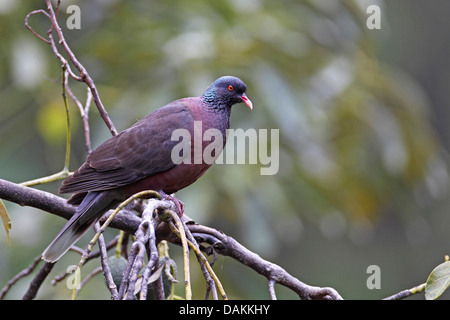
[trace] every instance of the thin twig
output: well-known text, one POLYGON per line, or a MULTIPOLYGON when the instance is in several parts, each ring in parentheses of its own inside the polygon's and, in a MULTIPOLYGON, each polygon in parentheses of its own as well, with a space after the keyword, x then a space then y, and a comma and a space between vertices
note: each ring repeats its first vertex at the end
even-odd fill
MULTIPOLYGON (((152 283, 152 288, 154 299, 155 300, 166 300, 165 291, 164 292, 163 276, 161 272, 161 276, 152 283)), ((167 268, 169 267, 170 270, 170 264, 168 260, 164 260, 163 264, 164 270, 165 275, 167 276, 167 268)), ((156 258, 154 269, 156 270, 154 271, 159 270, 160 266, 160 260, 156 258)), ((142 295, 141 296, 141 300, 147 299, 146 298, 146 296, 142 295)), ((147 288, 147 286, 146 286, 142 288, 147 288)), ((158 257, 159 259, 159 254, 158 257)))
MULTIPOLYGON (((174 298, 174 285, 178 282, 176 279, 176 272, 175 268, 176 266, 173 260, 170 258, 169 253, 169 247, 167 241, 163 240, 158 244, 158 248, 159 256, 160 257, 164 258, 165 268, 164 273, 168 280, 171 281, 171 287, 169 295, 170 296, 166 299, 173 300, 174 298)), ((161 277, 160 282, 162 282, 162 278, 161 277)), ((157 297, 156 293, 155 296, 157 297)))
POLYGON ((67 43, 60 27, 57 21, 56 15, 52 5, 51 0, 46 0, 47 8, 50 15, 50 19, 57 33, 59 38, 59 42, 64 49, 73 64, 80 73, 80 76, 74 77, 74 79, 85 82, 91 91, 92 92, 93 100, 96 105, 101 116, 110 130, 113 135, 117 135, 117 132, 104 107, 99 96, 97 89, 87 71, 84 67, 78 60, 70 48, 67 43))
MULTIPOLYGON (((228 299, 223 287, 218 278, 215 274, 209 263, 200 250, 193 242, 189 241, 187 241, 188 244, 202 261, 206 267, 210 275, 216 284, 221 294, 223 299, 226 300, 228 299)), ((179 231, 179 227, 175 228, 171 222, 168 222, 170 227, 175 234, 181 238, 181 235, 179 231)))
POLYGON ((82 104, 72 91, 70 87, 68 82, 68 78, 66 76, 65 83, 65 89, 68 95, 72 100, 75 104, 79 110, 81 118, 83 122, 85 141, 86 148, 88 155, 91 151, 90 132, 89 123, 89 119, 88 114, 90 106, 92 99, 92 94, 88 87, 87 90, 87 94, 85 106, 82 104))
POLYGON ((75 80, 86 83, 92 95, 92 98, 102 118, 112 134, 116 136, 117 132, 103 105, 99 96, 98 91, 93 81, 84 67, 78 60, 68 45, 61 29, 58 23, 57 18, 60 2, 59 0, 55 11, 50 0, 46 0, 46 2, 48 13, 42 9, 33 11, 28 14, 25 19, 25 25, 28 30, 30 30, 33 34, 46 43, 51 45, 54 55, 61 61, 62 65, 65 65, 70 76, 75 80), (36 32, 29 24, 29 19, 32 15, 39 14, 37 13, 44 14, 51 22, 51 26, 47 33, 48 40, 36 32), (66 59, 59 53, 52 35, 53 30, 56 30, 59 39, 58 43, 62 46, 64 50, 67 54, 71 62, 80 73, 80 76, 76 75, 71 69, 66 59))
POLYGON ((42 259, 42 255, 38 255, 29 266, 21 271, 10 280, 7 283, 0 291, 0 300, 2 300, 9 290, 17 281, 33 272, 36 267, 42 259))
MULTIPOLYGON (((158 250, 156 244, 156 239, 154 223, 153 214, 156 207, 148 205, 142 214, 142 219, 147 222, 147 241, 149 248, 149 260, 144 270, 142 278, 142 283, 140 297, 141 300, 146 300, 147 296, 147 292, 148 286, 147 287, 148 280, 150 277, 151 271, 155 266, 155 270, 157 270, 159 257, 158 250)), ((161 295, 165 295, 163 291, 158 293, 161 295)))
POLYGON ((78 288, 76 294, 77 296, 80 290, 97 274, 102 272, 102 268, 103 267, 99 266, 87 275, 81 282, 79 286, 79 290, 78 288))
POLYGON ((273 300, 277 300, 275 291, 274 287, 275 283, 275 280, 274 279, 270 279, 268 283, 269 293, 272 301, 273 300))
MULTIPOLYGON (((54 279, 50 283, 54 286, 58 283, 64 280, 68 275, 72 274, 73 270, 68 269, 67 271, 60 275, 54 277, 54 279)), ((100 250, 96 250, 98 251, 91 252, 86 260, 85 265, 91 260, 96 258, 100 256, 101 254, 100 250)), ((118 240, 118 236, 117 236, 107 244, 106 245, 106 250, 108 251, 112 248, 116 246, 118 240)), ((83 254, 85 250, 74 245, 70 249, 70 251, 78 252, 80 256, 83 255, 83 254)))
MULTIPOLYGON (((141 242, 134 242, 132 246, 132 251, 137 252, 133 256, 131 267, 130 271, 128 276, 129 280, 126 297, 127 300, 134 300, 135 298, 134 291, 135 293, 135 288, 139 273, 142 267, 143 263, 143 259, 145 255, 146 251, 145 245, 141 242)), ((124 277, 125 279, 125 272, 124 277)))
MULTIPOLYGON (((110 268, 108 262, 107 250, 103 234, 101 234, 98 239, 98 242, 101 260, 101 264, 107 287, 110 290, 111 296, 113 300, 117 300, 118 296, 118 291, 113 279, 110 268)), ((98 232, 100 228, 100 224, 97 222, 94 227, 95 231, 98 232)))
POLYGON ((130 249, 127 265, 124 271, 123 270, 123 275, 121 283, 119 290, 119 298, 120 300, 124 299, 127 292, 130 276, 133 266, 134 261, 136 257, 138 254, 138 245, 133 243, 133 244, 130 249))
MULTIPOLYGON (((176 230, 178 231, 177 235, 178 235, 181 241, 183 249, 184 265, 184 272, 185 292, 185 296, 186 300, 192 300, 192 295, 190 281, 189 255, 189 249, 186 237, 185 231, 182 224, 180 219, 176 213, 171 210, 165 210, 163 214, 174 221, 175 221, 176 227, 173 231, 176 230)), ((166 220, 163 217, 162 220, 166 220)))
POLYGON ((383 299, 384 300, 400 300, 408 297, 413 295, 424 291, 426 286, 426 283, 423 283, 423 284, 416 286, 410 289, 405 290, 398 292, 398 293, 383 299))
POLYGON ((196 240, 182 219, 183 228, 185 229, 187 237, 190 243, 189 244, 193 249, 196 254, 199 263, 207 284, 206 289, 205 300, 207 300, 211 291, 214 300, 218 300, 216 285, 217 284, 221 293, 223 299, 226 300, 227 298, 226 294, 218 278, 213 271, 212 266, 206 258, 202 253, 198 244, 196 240))
POLYGON ((34 299, 40 287, 52 269, 54 265, 54 263, 46 262, 44 264, 36 275, 30 283, 28 290, 27 290, 22 299, 25 300, 29 300, 34 299))
POLYGON ((67 102, 66 91, 66 83, 68 75, 67 64, 64 64, 62 70, 62 95, 64 103, 66 116, 66 150, 64 164, 63 169, 59 172, 55 174, 37 179, 21 183, 23 185, 28 187, 36 185, 43 184, 66 178, 70 174, 69 170, 70 154, 71 136, 70 129, 70 121, 69 110, 67 102))
POLYGON ((46 39, 33 30, 29 25, 29 23, 28 21, 31 16, 38 13, 42 13, 50 19, 50 15, 48 13, 41 9, 33 11, 29 13, 28 13, 25 19, 25 25, 28 30, 29 30, 36 36, 40 39, 48 44, 50 44, 50 40, 46 39))
POLYGON ((85 105, 84 112, 82 115, 83 124, 84 128, 85 141, 87 152, 89 155, 92 151, 91 146, 90 136, 89 117, 89 111, 92 99, 92 92, 91 92, 88 87, 87 92, 86 102, 85 105))

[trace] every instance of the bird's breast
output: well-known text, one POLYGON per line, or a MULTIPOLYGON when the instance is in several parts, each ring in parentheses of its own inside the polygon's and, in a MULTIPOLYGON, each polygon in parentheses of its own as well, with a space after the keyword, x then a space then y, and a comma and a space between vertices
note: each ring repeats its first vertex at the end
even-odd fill
POLYGON ((193 183, 204 174, 211 165, 203 163, 201 164, 186 164, 182 163, 168 170, 148 177, 126 186, 122 188, 122 191, 127 197, 143 190, 152 190, 163 191, 168 194, 173 193, 186 187, 193 183))

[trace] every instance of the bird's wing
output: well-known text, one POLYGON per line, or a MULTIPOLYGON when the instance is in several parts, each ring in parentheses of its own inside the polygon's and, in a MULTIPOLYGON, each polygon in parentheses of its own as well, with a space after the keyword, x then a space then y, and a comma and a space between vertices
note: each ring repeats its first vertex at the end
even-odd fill
POLYGON ((60 189, 60 193, 67 193, 108 190, 127 185, 144 178, 170 169, 175 166, 171 157, 172 148, 180 141, 171 141, 172 133, 175 129, 183 128, 192 133, 194 120, 189 104, 189 98, 175 101, 163 107, 148 115, 128 129, 106 141, 89 154, 85 163, 71 176, 65 179, 60 189))

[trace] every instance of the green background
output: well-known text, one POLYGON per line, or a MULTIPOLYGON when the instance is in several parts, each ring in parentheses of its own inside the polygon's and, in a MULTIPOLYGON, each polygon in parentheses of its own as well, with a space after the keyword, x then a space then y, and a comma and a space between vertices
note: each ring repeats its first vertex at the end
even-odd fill
MULTIPOLYGON (((261 165, 215 165, 198 182, 177 194, 187 207, 185 213, 200 223, 222 230, 262 257, 281 266, 306 284, 334 287, 345 299, 380 299, 425 282, 430 272, 449 253, 450 233, 449 151, 450 145, 448 84, 450 79, 448 1, 436 0, 426 3, 416 0, 372 1, 287 0, 283 1, 254 0, 174 1, 94 1, 63 1, 59 21, 70 47, 93 78, 106 108, 117 129, 121 131, 156 108, 181 97, 200 95, 213 80, 222 75, 233 75, 245 80, 254 108, 252 112, 243 105, 235 105, 231 120, 231 128, 280 129, 280 171, 274 176, 260 176, 261 165), (81 9, 81 30, 67 30, 67 4, 77 4, 81 9), (381 7, 381 30, 368 30, 366 8, 373 3, 381 7), (378 265, 381 271, 381 289, 369 290, 366 285, 369 265, 378 265)), ((44 1, 0 0, 0 178, 20 182, 55 173, 63 168, 65 145, 65 116, 60 84, 61 66, 48 45, 36 38, 24 26, 24 18, 29 11, 46 8, 44 1)), ((5 202, 11 217, 11 246, 7 245, 5 234, 0 231, 0 288, 44 249, 64 223, 60 218, 41 211, 5 202)), ((267 279, 229 258, 219 257, 214 267, 231 299, 268 299, 267 279)), ((51 287, 50 280, 80 259, 75 253, 69 253, 57 265, 38 294, 37 299, 70 298, 71 292, 64 283, 51 287)), ((77 107, 70 101, 72 129, 70 170, 75 170, 86 158, 82 124, 77 107)), ((92 104, 90 115, 91 140, 94 148, 111 135, 92 104)), ((102 276, 98 276, 80 292, 80 299, 110 298, 102 276)), ((192 261, 194 298, 203 299, 205 283, 193 257, 192 261)), ((7 299, 21 298, 33 276, 21 280, 7 295, 7 299)), ((50 24, 43 15, 30 17, 32 28, 44 35, 50 24)), ((170 253, 178 262, 178 276, 182 279, 181 248, 172 245, 170 253)), ((85 100, 86 86, 72 81, 71 87, 81 101, 85 100)), ((275 286, 279 300, 298 297, 286 288, 275 286)), ((56 193, 61 182, 54 182, 37 188, 56 193)), ((99 265, 95 262, 87 264, 82 276, 99 265)), ((110 230, 106 236, 108 241, 118 232, 110 230)), ((177 293, 183 294, 182 285, 177 285, 177 293)), ((79 244, 87 244, 88 235, 79 244)))

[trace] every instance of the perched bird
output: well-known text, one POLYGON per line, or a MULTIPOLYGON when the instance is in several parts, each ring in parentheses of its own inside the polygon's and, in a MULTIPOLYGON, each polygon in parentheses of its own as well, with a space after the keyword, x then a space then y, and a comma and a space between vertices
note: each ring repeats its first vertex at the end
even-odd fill
MULTIPOLYGON (((73 175, 66 178, 59 190, 60 193, 75 193, 68 202, 79 205, 74 214, 43 253, 43 259, 49 262, 56 262, 107 211, 137 192, 145 190, 155 190, 167 195, 191 185, 212 165, 206 161, 175 164, 172 159, 172 150, 178 142, 171 139, 173 131, 177 129, 185 129, 192 135, 191 152, 194 153, 194 122, 201 121, 202 132, 214 128, 222 133, 224 147, 226 142, 226 131, 229 127, 231 107, 235 104, 243 102, 252 110, 252 104, 246 95, 246 85, 242 80, 231 76, 223 76, 214 81, 200 97, 189 97, 174 101, 151 113, 127 129, 106 141, 90 153, 85 162, 73 175)), ((207 146, 208 142, 202 141, 202 150, 207 146)))

